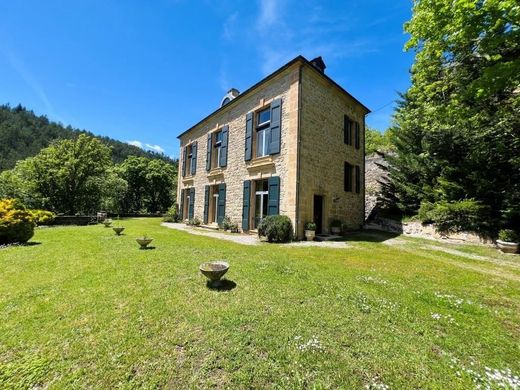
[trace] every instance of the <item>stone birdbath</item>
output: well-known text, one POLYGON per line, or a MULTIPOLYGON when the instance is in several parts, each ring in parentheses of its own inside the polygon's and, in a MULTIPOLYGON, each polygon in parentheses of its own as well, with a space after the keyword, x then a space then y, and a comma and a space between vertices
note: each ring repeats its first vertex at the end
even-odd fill
POLYGON ((111 228, 113 229, 116 234, 116 235, 120 236, 121 234, 125 229, 124 227, 115 227, 111 228))
POLYGON ((211 262, 207 262, 200 265, 199 268, 202 274, 206 276, 209 280, 212 287, 216 287, 220 286, 222 282, 221 277, 227 272, 229 268, 229 264, 224 261, 215 261, 211 262))
POLYGON ((153 238, 148 237, 146 236, 142 236, 144 237, 140 237, 136 238, 136 242, 140 245, 140 249, 146 249, 149 244, 153 241, 153 238))

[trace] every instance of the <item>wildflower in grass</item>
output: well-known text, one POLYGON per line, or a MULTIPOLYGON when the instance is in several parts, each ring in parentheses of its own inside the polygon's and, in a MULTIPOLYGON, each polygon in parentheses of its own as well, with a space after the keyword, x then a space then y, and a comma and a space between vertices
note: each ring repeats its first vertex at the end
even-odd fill
POLYGON ((319 339, 314 335, 307 341, 300 344, 300 340, 302 340, 302 336, 295 336, 295 341, 297 341, 297 349, 301 352, 309 351, 312 352, 323 352, 324 348, 321 343, 319 339))
POLYGON ((372 378, 369 384, 365 385, 365 388, 369 390, 388 390, 391 388, 390 387, 382 382, 378 377, 373 377, 375 378, 372 378))

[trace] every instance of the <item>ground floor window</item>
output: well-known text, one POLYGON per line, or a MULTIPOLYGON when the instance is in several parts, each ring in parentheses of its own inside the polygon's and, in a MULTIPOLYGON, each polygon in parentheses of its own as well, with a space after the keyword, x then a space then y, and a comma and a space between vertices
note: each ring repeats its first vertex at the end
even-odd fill
POLYGON ((254 216, 255 214, 254 223, 254 228, 258 228, 259 225, 263 218, 268 215, 268 180, 260 180, 255 182, 254 181, 255 189, 255 201, 254 206, 255 204, 254 216))

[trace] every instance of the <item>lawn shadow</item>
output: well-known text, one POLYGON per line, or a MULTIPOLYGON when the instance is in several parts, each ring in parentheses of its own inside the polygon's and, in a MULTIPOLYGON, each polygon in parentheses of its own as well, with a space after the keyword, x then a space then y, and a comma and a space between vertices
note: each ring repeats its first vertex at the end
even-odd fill
POLYGON ((21 245, 22 246, 35 246, 43 244, 40 242, 36 242, 32 241, 21 245))
POLYGON ((400 233, 395 233, 376 230, 364 230, 362 231, 354 232, 346 234, 340 241, 353 242, 383 242, 397 237, 401 235, 400 233))
POLYGON ((210 281, 209 280, 206 282, 206 286, 208 289, 220 292, 225 291, 229 291, 235 288, 236 288, 237 284, 233 281, 225 279, 222 279, 219 284, 215 285, 210 281))
POLYGON ((154 246, 148 246, 146 247, 140 247, 139 250, 153 250, 157 248, 154 246))

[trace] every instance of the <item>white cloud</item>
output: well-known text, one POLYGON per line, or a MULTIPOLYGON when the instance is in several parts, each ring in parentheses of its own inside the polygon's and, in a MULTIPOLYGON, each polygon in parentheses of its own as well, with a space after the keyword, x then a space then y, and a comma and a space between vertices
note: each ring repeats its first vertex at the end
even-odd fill
POLYGON ((140 148, 144 150, 153 151, 159 153, 164 153, 165 151, 161 146, 152 144, 144 143, 140 141, 136 140, 126 141, 127 144, 135 146, 140 148))
POLYGON ((234 37, 236 25, 239 14, 240 13, 236 12, 227 17, 223 25, 223 31, 222 35, 225 40, 230 40, 234 37))

